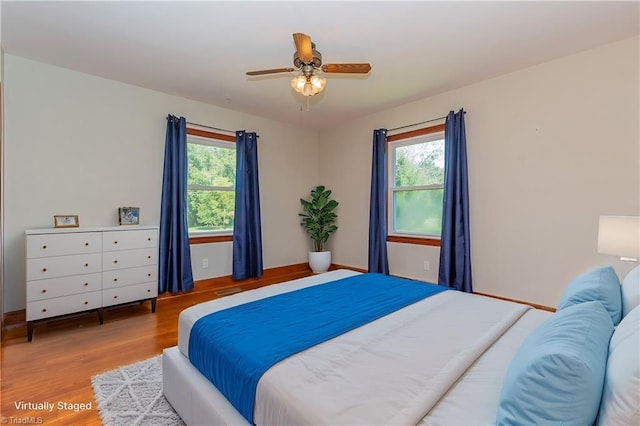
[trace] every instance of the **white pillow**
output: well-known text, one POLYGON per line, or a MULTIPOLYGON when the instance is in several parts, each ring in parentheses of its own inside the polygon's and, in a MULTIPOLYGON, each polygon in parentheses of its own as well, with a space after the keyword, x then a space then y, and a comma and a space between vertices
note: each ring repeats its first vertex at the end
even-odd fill
MULTIPOLYGON (((615 329, 614 333, 611 338, 609 345, 609 355, 613 352, 617 350, 617 347, 629 338, 633 338, 638 339, 638 331, 640 328, 640 307, 636 306, 625 318, 624 324, 622 321, 615 329)), ((640 359, 638 361, 640 365, 640 359)))
POLYGON ((626 316, 633 309, 640 304, 640 266, 637 266, 627 274, 622 283, 622 317, 626 316))
POLYGON ((640 306, 636 306, 633 310, 626 315, 615 330, 610 342, 605 376, 604 387, 601 401, 597 424, 602 426, 619 425, 640 425, 640 306))

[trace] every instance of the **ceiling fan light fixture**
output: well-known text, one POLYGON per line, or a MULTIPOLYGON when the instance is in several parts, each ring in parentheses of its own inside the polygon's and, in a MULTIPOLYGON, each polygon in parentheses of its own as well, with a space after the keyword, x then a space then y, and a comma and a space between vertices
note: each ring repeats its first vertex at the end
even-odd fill
POLYGON ((324 90, 326 83, 325 79, 314 75, 309 77, 304 76, 303 74, 292 79, 291 84, 292 88, 297 92, 305 96, 312 96, 317 94, 324 90))
POLYGON ((287 72, 300 71, 300 75, 294 77, 291 81, 291 86, 296 92, 308 97, 316 95, 324 90, 326 83, 325 79, 316 75, 315 72, 332 73, 367 74, 371 69, 371 65, 367 63, 344 63, 322 64, 322 55, 316 50, 316 46, 308 35, 301 33, 294 33, 293 37, 296 48, 293 57, 293 63, 296 68, 281 68, 252 71, 245 73, 250 76, 255 76, 287 72))
POLYGON ((325 79, 315 75, 311 76, 310 81, 311 85, 316 89, 318 93, 325 89, 324 88, 326 84, 326 79, 325 79))
POLYGON ((306 77, 302 75, 295 77, 291 80, 291 85, 293 89, 297 92, 302 93, 302 92, 307 81, 306 77))
POLYGON ((310 82, 306 82, 308 83, 305 83, 302 94, 305 96, 312 96, 316 93, 314 93, 314 89, 310 82))

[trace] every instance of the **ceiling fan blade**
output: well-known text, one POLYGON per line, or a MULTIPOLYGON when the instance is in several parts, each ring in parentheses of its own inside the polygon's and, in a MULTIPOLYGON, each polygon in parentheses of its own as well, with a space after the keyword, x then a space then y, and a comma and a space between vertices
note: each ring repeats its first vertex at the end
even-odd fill
POLYGON ((342 64, 326 64, 321 67, 322 71, 326 73, 353 73, 364 74, 368 73, 371 69, 371 65, 367 63, 344 63, 342 64))
POLYGON ((291 72, 297 70, 294 68, 279 68, 275 69, 272 69, 253 71, 246 72, 247 75, 252 76, 264 75, 269 74, 280 73, 291 72))
POLYGON ((313 61, 313 55, 312 48, 311 39, 308 35, 301 33, 294 33, 293 37, 297 52, 297 55, 300 60, 306 64, 307 64, 313 61))

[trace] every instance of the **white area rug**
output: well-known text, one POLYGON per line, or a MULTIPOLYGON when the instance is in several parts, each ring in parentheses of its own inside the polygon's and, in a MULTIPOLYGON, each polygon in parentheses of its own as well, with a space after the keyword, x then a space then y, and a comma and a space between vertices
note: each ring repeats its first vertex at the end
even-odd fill
POLYGON ((131 426, 136 425, 165 426, 184 425, 182 420, 163 396, 162 385, 162 354, 158 356, 129 365, 92 377, 92 383, 97 403, 97 407, 103 424, 107 426, 131 426))

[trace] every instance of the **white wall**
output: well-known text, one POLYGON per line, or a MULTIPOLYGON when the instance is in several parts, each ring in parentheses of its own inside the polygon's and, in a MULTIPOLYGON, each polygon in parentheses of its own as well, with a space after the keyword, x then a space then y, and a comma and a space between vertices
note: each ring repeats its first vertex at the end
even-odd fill
MULTIPOLYGON (((374 128, 392 128, 445 115, 450 111, 465 107, 470 187, 472 254, 474 290, 552 306, 556 305, 567 281, 589 267, 611 263, 622 277, 633 265, 596 252, 598 216, 602 214, 638 215, 640 187, 639 164, 639 41, 637 37, 587 51, 371 115, 341 127, 320 132, 320 177, 340 202, 339 229, 332 239, 334 262, 362 268, 367 268, 368 213, 372 135, 374 128)), ((388 246, 391 273, 416 278, 436 280, 439 249, 391 242, 388 246), (432 265, 429 271, 422 270, 425 259, 432 265)))
MULTIPOLYGON (((318 180, 318 139, 315 132, 257 117, 9 55, 5 55, 4 94, 5 98, 4 181, 5 224, 4 235, 4 311, 20 310, 25 307, 24 260, 24 229, 51 227, 53 214, 78 214, 81 226, 117 225, 117 207, 139 206, 141 224, 158 224, 166 121, 167 113, 184 116, 190 121, 222 128, 255 131, 259 134, 259 165, 262 209, 264 264, 267 268, 306 261, 308 241, 298 222, 299 198, 305 196, 318 180)), ((193 246, 194 275, 196 279, 230 274, 230 243, 193 246), (209 260, 209 268, 203 271, 201 260, 206 256, 209 260)))
MULTIPOLYGON (((4 180, 2 171, 4 167, 3 130, 2 124, 4 120, 3 114, 4 114, 3 94, 0 94, 0 321, 4 325, 4 289, 3 279, 4 267, 3 244, 4 222, 3 214, 4 210, 4 203, 2 197, 4 191, 3 184, 4 180)), ((4 50, 0 39, 0 87, 3 79, 4 69, 4 50)), ((4 328, 0 331, 0 337, 5 329, 4 328)), ((0 4, 0 12, 2 8, 0 4)))

